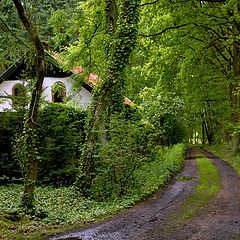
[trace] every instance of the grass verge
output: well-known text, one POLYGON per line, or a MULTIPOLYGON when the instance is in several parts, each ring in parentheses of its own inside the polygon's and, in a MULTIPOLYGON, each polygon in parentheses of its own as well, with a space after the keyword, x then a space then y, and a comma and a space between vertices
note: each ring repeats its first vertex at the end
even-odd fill
POLYGON ((200 178, 198 183, 191 196, 186 200, 181 208, 177 213, 173 215, 173 220, 174 224, 178 224, 191 217, 200 209, 206 205, 209 201, 209 200, 213 198, 217 195, 220 190, 220 177, 218 174, 217 170, 210 160, 203 155, 201 154, 197 154, 197 158, 196 161, 199 173, 200 178))
POLYGON ((210 151, 222 159, 226 162, 232 167, 233 167, 240 177, 240 153, 236 155, 235 156, 232 152, 232 146, 229 144, 222 144, 220 145, 204 146, 204 148, 210 151))

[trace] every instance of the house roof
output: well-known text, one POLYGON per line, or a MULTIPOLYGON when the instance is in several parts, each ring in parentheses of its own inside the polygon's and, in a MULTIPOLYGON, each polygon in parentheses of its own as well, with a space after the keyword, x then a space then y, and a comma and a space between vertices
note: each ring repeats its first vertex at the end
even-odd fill
MULTIPOLYGON (((84 72, 84 68, 80 66, 78 66, 74 67, 71 71, 64 71, 59 64, 59 61, 53 56, 46 52, 47 62, 48 62, 47 67, 47 71, 46 75, 49 77, 68 77, 72 75, 73 74, 83 74, 84 72)), ((25 61, 26 57, 26 55, 24 55, 20 58, 13 64, 4 72, 0 75, 0 84, 4 81, 19 79, 21 79, 22 74, 28 69, 30 73, 34 73, 34 68, 30 69, 28 67, 25 61)), ((86 78, 86 82, 82 84, 83 87, 91 93, 93 89, 97 83, 100 79, 98 75, 94 73, 90 73, 88 77, 86 78)), ((125 97, 123 102, 127 105, 131 105, 134 104, 129 98, 125 97)))
MULTIPOLYGON (((28 72, 29 77, 34 76, 34 72, 35 72, 34 66, 29 66, 26 62, 26 55, 28 54, 25 54, 14 63, 4 72, 0 75, 0 84, 4 81, 19 79, 21 79, 24 72, 28 72)), ((46 75, 50 77, 52 76, 57 77, 67 77, 73 74, 70 72, 65 71, 60 67, 58 63, 50 54, 46 53, 47 63, 48 63, 46 69, 46 75)))
MULTIPOLYGON (((100 79, 98 75, 94 73, 90 73, 88 77, 87 76, 87 81, 88 85, 92 87, 93 89, 99 80, 100 82, 100 79)), ((82 74, 84 72, 84 68, 80 66, 78 66, 72 69, 72 71, 73 73, 78 74, 82 74)), ((134 104, 129 98, 125 97, 124 98, 124 103, 127 105, 132 105, 134 104)))
POLYGON ((7 69, 0 75, 0 84, 4 81, 9 79, 10 76, 14 75, 14 73, 15 73, 19 70, 17 69, 21 69, 23 67, 24 57, 23 55, 20 59, 19 59, 7 69))

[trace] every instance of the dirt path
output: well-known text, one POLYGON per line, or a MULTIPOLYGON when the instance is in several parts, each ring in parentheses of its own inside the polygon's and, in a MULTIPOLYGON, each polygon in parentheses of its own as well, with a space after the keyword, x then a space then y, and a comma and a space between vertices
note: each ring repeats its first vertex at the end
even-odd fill
POLYGON ((123 211, 112 218, 102 223, 93 225, 89 228, 78 230, 48 238, 48 240, 67 239, 98 240, 166 240, 183 240, 187 239, 198 240, 218 239, 221 240, 240 239, 240 179, 232 169, 224 162, 216 158, 210 153, 198 148, 193 148, 188 151, 188 158, 184 170, 168 188, 156 194, 148 200, 128 210, 123 211), (221 179, 221 190, 217 197, 210 202, 207 206, 202 209, 193 217, 177 225, 173 225, 171 217, 181 206, 184 201, 192 192, 198 181, 199 176, 194 158, 194 150, 200 150, 209 157, 217 168, 221 179), (178 181, 180 176, 190 177, 188 181, 178 181))

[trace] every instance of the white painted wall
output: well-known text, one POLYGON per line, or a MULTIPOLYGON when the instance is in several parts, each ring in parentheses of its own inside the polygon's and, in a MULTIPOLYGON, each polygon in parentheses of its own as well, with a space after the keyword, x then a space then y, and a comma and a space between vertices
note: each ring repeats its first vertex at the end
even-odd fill
MULTIPOLYGON (((44 78, 43 87, 43 92, 42 96, 44 100, 51 102, 52 102, 52 93, 51 89, 53 84, 57 82, 62 82, 66 87, 66 97, 72 99, 71 101, 73 101, 75 106, 81 107, 85 109, 86 109, 91 101, 92 97, 91 96, 91 92, 87 91, 83 86, 79 92, 75 92, 72 90, 72 86, 71 81, 69 78, 60 78, 46 77, 44 78)), ((22 83, 23 85, 23 81, 17 80, 10 80, 8 81, 4 81, 4 82, 0 84, 0 112, 2 112, 5 110, 11 110, 12 108, 11 103, 11 99, 3 98, 1 97, 4 96, 12 96, 12 89, 14 85, 18 83, 22 83)))
POLYGON ((8 98, 1 98, 4 96, 12 96, 12 90, 15 84, 22 83, 25 87, 26 85, 27 84, 22 81, 18 80, 9 80, 11 81, 6 81, 1 83, 0 86, 0 112, 3 112, 5 110, 11 110, 12 108, 12 104, 11 106, 12 100, 8 98))

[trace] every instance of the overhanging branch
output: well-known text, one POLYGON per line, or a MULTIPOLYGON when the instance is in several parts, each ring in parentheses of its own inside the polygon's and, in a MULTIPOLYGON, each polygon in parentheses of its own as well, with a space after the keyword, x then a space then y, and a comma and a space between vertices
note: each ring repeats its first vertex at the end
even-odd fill
POLYGON ((161 35, 166 32, 170 30, 173 30, 188 26, 189 25, 193 25, 197 27, 205 29, 212 32, 213 33, 217 36, 218 36, 219 39, 222 39, 227 40, 228 38, 223 36, 214 29, 208 26, 207 26, 193 22, 189 22, 187 23, 181 24, 176 26, 172 26, 168 27, 157 33, 149 34, 148 35, 144 34, 141 34, 138 36, 143 37, 155 37, 161 35))
POLYGON ((154 0, 156 1, 144 3, 139 5, 141 8, 143 6, 156 4, 159 0, 154 0))
POLYGON ((28 48, 29 48, 29 46, 16 36, 13 32, 1 17, 0 16, 0 20, 8 32, 17 40, 22 44, 28 48))
POLYGON ((161 31, 157 33, 147 35, 143 34, 138 35, 141 37, 153 37, 158 36, 170 30, 178 29, 189 25, 194 24, 190 22, 188 23, 187 23, 175 26, 168 27, 161 31))

